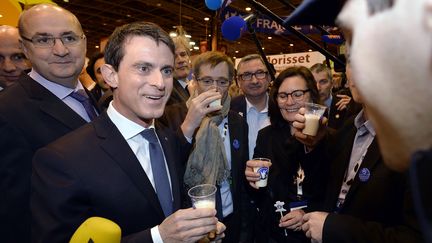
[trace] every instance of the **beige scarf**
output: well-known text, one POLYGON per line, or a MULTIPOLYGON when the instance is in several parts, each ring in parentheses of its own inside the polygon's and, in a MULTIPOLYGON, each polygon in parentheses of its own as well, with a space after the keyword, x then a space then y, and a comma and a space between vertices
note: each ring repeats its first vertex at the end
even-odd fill
MULTIPOLYGON (((211 113, 204 117, 197 131, 195 138, 194 148, 189 156, 184 177, 184 182, 188 188, 201 184, 219 184, 228 178, 230 173, 228 167, 226 154, 224 144, 218 128, 218 126, 228 114, 230 107, 230 96, 228 95, 221 110, 215 113, 211 113)), ((188 101, 187 106, 192 99, 198 95, 195 91, 188 101)))

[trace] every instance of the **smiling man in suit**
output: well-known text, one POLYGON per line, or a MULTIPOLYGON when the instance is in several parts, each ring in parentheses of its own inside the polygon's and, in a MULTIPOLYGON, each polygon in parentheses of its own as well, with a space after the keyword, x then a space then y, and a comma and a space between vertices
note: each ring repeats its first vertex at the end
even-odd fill
POLYGON ((109 40, 105 52, 106 63, 102 68, 103 77, 113 90, 113 99, 106 112, 89 124, 62 138, 37 152, 34 161, 32 184, 33 193, 31 203, 32 207, 34 242, 67 242, 80 224, 90 217, 98 216, 110 219, 119 225, 123 234, 122 242, 195 242, 216 228, 220 234, 225 226, 218 223, 215 209, 195 209, 191 208, 180 210, 181 194, 180 196, 182 166, 190 149, 190 145, 183 134, 176 135, 170 129, 162 127, 154 120, 162 115, 173 85, 174 45, 168 34, 155 24, 146 22, 135 22, 116 29, 109 40))
POLYGON ((32 69, 29 74, 22 74, 15 84, 2 91, 0 97, 0 217, 4 223, 0 229, 3 242, 30 242, 30 212, 29 207, 31 164, 32 158, 36 150, 83 125, 97 114, 78 78, 84 64, 86 49, 86 38, 79 22, 73 14, 55 5, 37 5, 23 13, 19 20, 19 30, 21 45, 24 53, 33 65, 32 69), (86 105, 73 96, 79 92, 86 105))

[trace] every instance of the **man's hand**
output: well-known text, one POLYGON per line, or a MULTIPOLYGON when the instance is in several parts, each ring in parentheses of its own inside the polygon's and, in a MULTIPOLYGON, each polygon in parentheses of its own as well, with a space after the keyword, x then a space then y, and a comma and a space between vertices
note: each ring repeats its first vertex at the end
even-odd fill
POLYGON ((322 242, 323 226, 326 218, 328 214, 327 212, 314 212, 306 214, 303 217, 303 222, 302 229, 305 233, 307 237, 311 239, 311 242, 322 242))
POLYGON ((191 100, 186 117, 181 126, 181 130, 186 137, 192 138, 196 128, 200 126, 202 119, 208 114, 215 111, 222 109, 222 106, 209 106, 210 103, 218 99, 222 98, 221 94, 214 89, 211 89, 202 93, 196 97, 191 100))
POLYGON ((346 109, 351 100, 351 97, 347 95, 339 94, 336 95, 340 100, 335 104, 337 108, 337 110, 341 110, 346 109))
POLYGON ((246 178, 252 188, 258 189, 260 188, 255 185, 255 182, 260 180, 260 175, 258 172, 254 172, 254 167, 269 167, 271 166, 271 162, 264 161, 258 160, 248 160, 246 165, 245 174, 246 178))
POLYGON ((295 116, 295 120, 292 125, 294 129, 294 135, 296 139, 302 143, 310 150, 312 150, 318 143, 320 141, 324 138, 326 131, 325 127, 328 121, 328 119, 324 117, 320 120, 320 126, 319 128, 316 136, 313 136, 307 135, 302 132, 305 127, 305 122, 306 120, 304 115, 305 113, 305 108, 301 107, 295 116))
POLYGON ((188 242, 196 242, 207 235, 211 231, 215 229, 218 235, 223 236, 223 231, 225 230, 225 226, 222 224, 218 224, 217 218, 215 217, 216 213, 216 209, 197 209, 189 208, 187 209, 179 210, 174 213, 166 218, 158 227, 162 239, 165 243, 188 242))
POLYGON ((303 220, 303 215, 306 213, 301 209, 297 209, 299 210, 294 210, 283 216, 280 221, 279 226, 280 227, 287 228, 296 231, 300 231, 302 226, 303 220))

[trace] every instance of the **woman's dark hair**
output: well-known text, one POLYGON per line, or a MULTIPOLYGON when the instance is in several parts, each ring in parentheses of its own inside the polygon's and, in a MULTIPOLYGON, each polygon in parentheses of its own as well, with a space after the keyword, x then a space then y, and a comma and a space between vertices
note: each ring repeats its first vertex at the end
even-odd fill
POLYGON ((86 70, 89 75, 93 80, 93 81, 97 82, 96 76, 94 70, 94 66, 97 60, 101 59, 99 58, 104 58, 104 54, 100 52, 96 51, 98 52, 93 53, 93 54, 89 60, 86 70))
POLYGON ((277 103, 277 94, 279 89, 283 82, 286 78, 298 76, 304 79, 306 83, 306 86, 309 91, 310 96, 313 103, 320 103, 319 93, 317 88, 315 79, 314 79, 313 75, 308 68, 301 66, 293 66, 295 67, 290 67, 284 70, 278 75, 273 84, 270 91, 269 108, 269 114, 270 120, 272 125, 282 127, 284 127, 289 124, 283 118, 277 103))

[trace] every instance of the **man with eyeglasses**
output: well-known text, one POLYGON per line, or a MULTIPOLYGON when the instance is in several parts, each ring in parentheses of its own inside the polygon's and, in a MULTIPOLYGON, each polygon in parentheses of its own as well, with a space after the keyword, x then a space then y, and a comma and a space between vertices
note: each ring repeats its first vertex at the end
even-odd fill
POLYGON ((310 69, 315 79, 318 90, 320 95, 320 99, 322 103, 327 107, 326 115, 328 118, 328 126, 332 128, 337 129, 343 125, 346 120, 352 116, 357 114, 362 106, 357 104, 351 99, 349 90, 344 89, 339 91, 336 93, 332 93, 333 85, 333 81, 331 71, 325 64, 319 63, 315 63, 310 69))
POLYGON ((242 58, 237 66, 237 83, 244 95, 236 96, 231 102, 231 109, 239 113, 247 121, 249 128, 248 132, 249 150, 249 159, 252 158, 256 142, 257 135, 259 130, 269 125, 270 124, 270 120, 268 116, 268 89, 271 79, 263 60, 259 54, 251 54, 242 58))
POLYGON ((36 150, 85 124, 92 119, 97 116, 97 111, 90 98, 78 80, 78 76, 83 68, 86 50, 86 39, 78 19, 70 12, 54 5, 42 4, 33 7, 23 12, 19 20, 19 30, 21 46, 24 53, 34 66, 28 75, 24 74, 18 79, 16 84, 1 92, 0 99, 0 215, 3 223, 0 232, 2 236, 2 242, 30 242, 30 211, 29 204, 32 158, 36 150))
POLYGON ((184 182, 187 188, 200 184, 208 183, 217 185, 216 201, 217 215, 220 221, 226 225, 225 237, 222 242, 251 242, 248 238, 252 229, 247 218, 253 212, 251 207, 249 198, 245 191, 245 179, 242 173, 245 164, 248 158, 247 123, 235 112, 230 110, 230 98, 228 91, 234 77, 234 66, 229 57, 219 52, 212 51, 203 53, 196 58, 193 64, 193 80, 195 88, 186 104, 188 110, 183 110, 179 107, 166 112, 164 118, 172 129, 176 129, 180 126, 185 136, 190 137, 194 136, 194 145, 185 169, 184 182))
POLYGON ((23 71, 26 71, 31 68, 31 64, 27 59, 21 49, 19 43, 19 36, 18 29, 11 26, 4 25, 0 27, 0 91, 7 86, 11 85, 18 80, 23 71))

